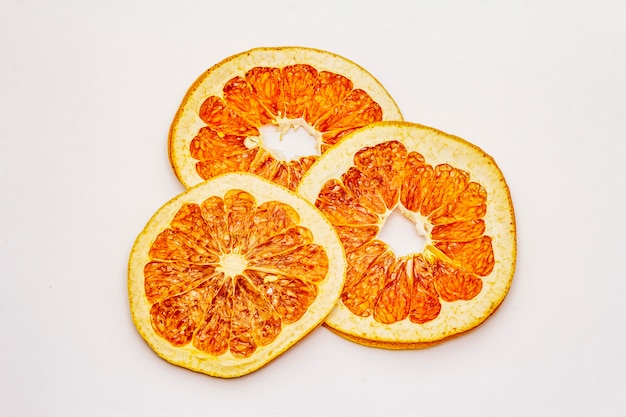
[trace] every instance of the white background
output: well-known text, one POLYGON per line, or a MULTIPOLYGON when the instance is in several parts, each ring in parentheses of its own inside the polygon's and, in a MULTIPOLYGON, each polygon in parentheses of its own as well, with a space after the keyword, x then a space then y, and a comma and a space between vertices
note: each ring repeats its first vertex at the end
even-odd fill
POLYGON ((3 0, 0 6, 0 412, 2 416, 384 416, 626 416, 626 270, 624 214, 626 115, 626 1, 484 1, 480 2, 320 1, 49 1, 3 0), (130 318, 126 287, 126 266, 132 242, 156 209, 183 190, 169 167, 166 146, 168 127, 186 89, 202 71, 228 56, 258 46, 301 45, 329 50, 358 62, 379 79, 396 100, 407 120, 433 126, 476 143, 495 158, 507 178, 516 208, 519 251, 517 272, 510 292, 499 311, 482 326, 467 335, 426 350, 388 351, 354 345, 320 328, 262 370, 237 380, 221 380, 173 366, 157 357, 137 333, 130 318))

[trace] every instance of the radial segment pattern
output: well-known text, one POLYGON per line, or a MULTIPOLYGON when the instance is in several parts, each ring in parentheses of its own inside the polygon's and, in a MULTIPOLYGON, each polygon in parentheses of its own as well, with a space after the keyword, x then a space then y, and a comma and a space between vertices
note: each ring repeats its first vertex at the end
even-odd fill
POLYGON ((259 205, 251 194, 240 190, 231 190, 222 197, 213 196, 200 203, 189 203, 182 205, 167 228, 159 233, 149 249, 150 260, 144 267, 145 294, 150 304, 150 318, 153 330, 174 346, 192 345, 202 352, 218 356, 229 351, 234 357, 248 357, 259 347, 271 343, 286 326, 299 320, 317 296, 319 282, 326 277, 329 265, 324 248, 316 243, 310 230, 300 225, 299 215, 292 207, 279 201, 269 201, 259 205))
POLYGON ((306 155, 293 160, 283 160, 261 145, 259 127, 272 124, 285 129, 302 127, 321 141, 320 153, 324 151, 346 134, 369 123, 382 120, 382 109, 365 91, 353 88, 352 81, 341 75, 325 71, 319 72, 310 65, 296 64, 281 68, 261 67, 252 68, 243 76, 237 76, 228 81, 223 88, 223 97, 209 96, 200 107, 199 116, 206 124, 191 142, 190 152, 192 157, 197 160, 196 169, 201 178, 208 179, 225 172, 245 171, 253 173, 294 190, 303 174, 317 158, 317 155, 306 155))
POLYGON ((232 56, 210 68, 196 80, 185 96, 171 126, 169 138, 169 152, 172 165, 177 176, 185 186, 190 187, 220 174, 231 172, 245 172, 252 173, 293 190, 297 187, 303 175, 320 156, 349 133, 366 125, 383 120, 401 120, 402 116, 395 102, 381 84, 363 68, 351 61, 326 51, 299 47, 280 47, 276 48, 258 48, 232 56), (290 130, 302 129, 310 135, 310 142, 301 147, 296 145, 307 135, 289 135, 290 130), (302 153, 289 158, 281 149, 302 149, 302 153), (280 137, 280 142, 268 132, 273 128, 280 137))
POLYGON ((408 150, 400 141, 389 140, 360 150, 354 155, 353 165, 338 178, 327 181, 322 187, 315 204, 330 220, 335 227, 346 250, 348 270, 341 301, 354 315, 372 318, 380 323, 389 324, 407 319, 421 325, 437 318, 441 310, 441 301, 450 302, 472 299, 482 290, 482 278, 493 270, 495 261, 491 237, 484 232, 487 195, 485 188, 472 180, 470 174, 447 163, 431 166, 420 153, 408 150), (396 208, 422 227, 426 235, 426 243, 423 251, 400 257, 396 256, 386 243, 376 237, 387 216, 396 208))

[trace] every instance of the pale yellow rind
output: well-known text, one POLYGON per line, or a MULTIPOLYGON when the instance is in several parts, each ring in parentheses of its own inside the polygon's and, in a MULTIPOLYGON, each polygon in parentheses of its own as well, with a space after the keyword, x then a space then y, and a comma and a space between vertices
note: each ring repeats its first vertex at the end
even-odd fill
POLYGON ((423 155, 427 164, 434 165, 446 163, 470 173, 470 180, 480 183, 487 191, 487 213, 484 218, 486 225, 485 235, 491 236, 496 266, 488 276, 482 277, 483 289, 476 297, 468 301, 442 302, 441 313, 436 319, 421 325, 413 323, 407 319, 393 324, 382 324, 369 317, 363 318, 351 313, 340 300, 324 323, 337 333, 359 343, 389 348, 424 347, 474 328, 491 315, 504 299, 508 291, 514 274, 516 258, 516 233, 514 213, 509 190, 502 173, 492 158, 479 148, 464 140, 429 127, 407 122, 379 122, 360 129, 347 136, 313 165, 303 178, 297 190, 300 195, 314 203, 323 185, 328 179, 340 177, 353 163, 353 155, 362 148, 391 140, 397 140, 404 144, 409 152, 416 151, 423 155))
POLYGON ((308 64, 320 71, 328 71, 345 76, 352 81, 354 89, 361 89, 368 93, 372 99, 380 105, 383 111, 383 120, 402 120, 402 116, 396 103, 378 80, 358 64, 333 53, 316 49, 301 47, 271 47, 254 49, 234 55, 211 67, 196 80, 185 95, 171 126, 169 134, 169 151, 170 161, 178 178, 187 188, 204 181, 195 170, 196 160, 191 157, 189 150, 190 143, 198 132, 206 124, 199 118, 199 110, 205 99, 211 96, 223 97, 223 85, 235 76, 244 76, 251 68, 264 66, 280 68, 288 65, 299 64, 308 64))
POLYGON ((251 174, 241 173, 233 173, 220 176, 187 190, 167 203, 156 212, 136 239, 129 258, 128 287, 132 318, 139 332, 155 352, 164 359, 174 364, 209 375, 227 378, 242 376, 258 369, 278 356, 320 324, 331 310, 337 301, 345 279, 346 262, 342 246, 333 227, 317 209, 294 193, 284 188, 251 174), (314 242, 323 246, 329 259, 329 271, 326 277, 318 286, 319 291, 317 297, 300 320, 290 325, 285 326, 277 338, 267 346, 260 347, 248 358, 236 358, 229 352, 220 356, 212 356, 189 345, 182 347, 175 347, 154 332, 151 325, 149 312, 151 307, 145 295, 144 284, 144 266, 150 261, 149 250, 157 235, 168 226, 173 217, 184 203, 199 203, 212 196, 223 197, 226 192, 234 189, 246 191, 254 196, 258 205, 268 201, 276 200, 288 204, 296 210, 300 216, 301 225, 310 229, 313 234, 314 242))

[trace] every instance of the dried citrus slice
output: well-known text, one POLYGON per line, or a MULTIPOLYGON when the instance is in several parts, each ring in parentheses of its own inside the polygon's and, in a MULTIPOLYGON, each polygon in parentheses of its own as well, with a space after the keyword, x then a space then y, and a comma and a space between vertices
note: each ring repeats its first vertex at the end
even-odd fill
POLYGON ((188 187, 225 172, 250 172, 292 189, 296 187, 302 175, 327 147, 335 143, 349 132, 373 122, 384 120, 402 120, 401 114, 396 104, 379 82, 368 72, 353 62, 329 52, 301 47, 283 47, 279 48, 259 48, 235 55, 210 68, 197 79, 185 96, 171 126, 169 138, 169 155, 172 166, 179 180, 188 187), (266 126, 275 126, 282 134, 292 129, 303 128, 315 139, 317 150, 312 154, 289 158, 267 145, 261 129, 266 126))
POLYGON ((397 349, 425 347, 474 328, 492 314, 507 294, 514 272, 516 256, 516 233, 513 206, 505 179, 493 159, 478 148, 464 140, 424 126, 403 122, 383 122, 373 124, 351 134, 325 154, 304 176, 296 191, 325 213, 338 232, 346 251, 348 266, 345 286, 340 301, 325 322, 330 329, 349 339, 363 344, 397 349), (415 223, 415 229, 406 232, 424 235, 425 245, 411 253, 397 256, 387 243, 379 238, 380 229, 390 214, 396 210, 415 223))
POLYGON ((342 246, 334 229, 321 213, 306 201, 287 189, 251 174, 232 173, 220 176, 187 190, 164 205, 150 220, 135 242, 129 260, 129 296, 133 320, 140 333, 156 353, 171 363, 213 376, 236 377, 252 372, 272 360, 321 323, 337 301, 344 281, 346 265, 342 246))

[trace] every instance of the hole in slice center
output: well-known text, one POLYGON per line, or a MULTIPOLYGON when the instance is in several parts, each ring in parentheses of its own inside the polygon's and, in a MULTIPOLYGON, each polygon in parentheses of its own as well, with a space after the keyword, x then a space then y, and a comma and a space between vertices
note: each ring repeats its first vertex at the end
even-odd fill
POLYGON ((315 137, 304 127, 297 123, 292 123, 297 127, 291 127, 287 124, 262 126, 259 129, 264 147, 276 158, 287 161, 291 160, 295 160, 303 156, 315 155, 319 156, 321 154, 315 137))
POLYGON ((421 224, 417 225, 396 209, 388 216, 379 233, 378 238, 389 245, 398 258, 410 254, 422 252, 426 243, 426 237, 423 232, 424 228, 421 224))

